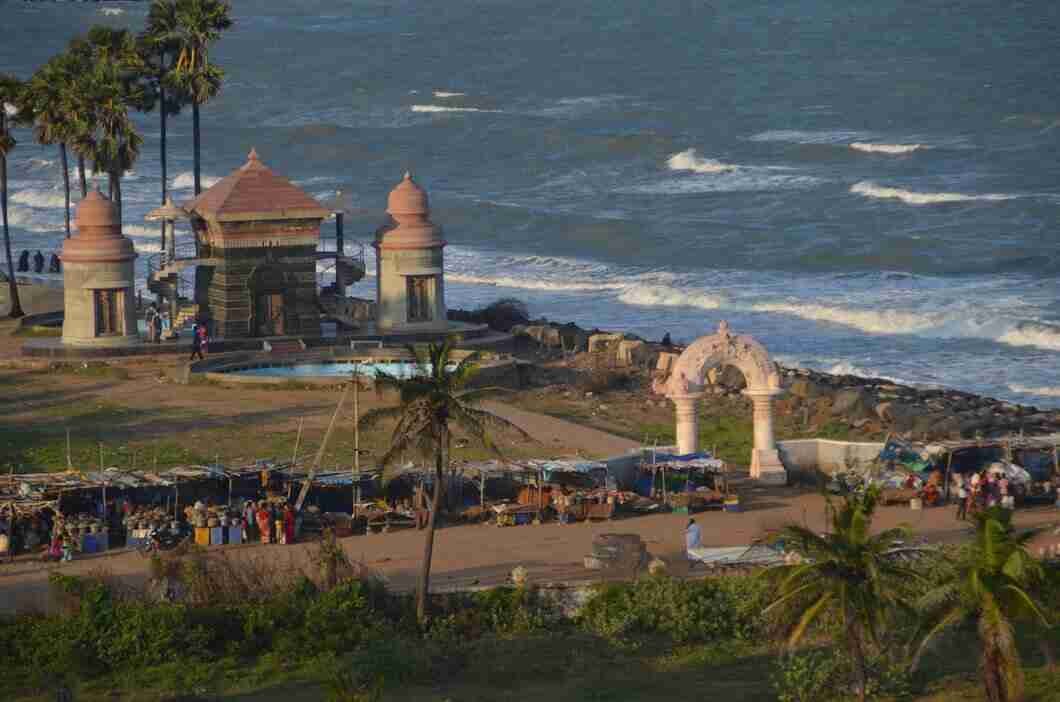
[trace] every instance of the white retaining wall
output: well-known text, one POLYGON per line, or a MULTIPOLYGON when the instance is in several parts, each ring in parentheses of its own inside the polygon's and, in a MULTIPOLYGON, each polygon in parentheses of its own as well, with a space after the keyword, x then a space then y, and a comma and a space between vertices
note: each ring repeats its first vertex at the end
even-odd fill
POLYGON ((885 445, 881 442, 849 442, 821 439, 802 439, 777 442, 782 461, 789 474, 789 479, 811 479, 818 473, 830 474, 854 465, 863 467, 872 462, 878 455, 885 445))

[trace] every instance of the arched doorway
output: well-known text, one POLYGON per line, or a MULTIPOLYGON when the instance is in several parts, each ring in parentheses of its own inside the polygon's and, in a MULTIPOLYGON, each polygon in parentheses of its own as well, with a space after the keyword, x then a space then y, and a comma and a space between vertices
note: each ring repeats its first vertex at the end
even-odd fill
POLYGON ((267 264, 256 267, 247 280, 252 307, 251 314, 250 335, 258 337, 283 336, 297 333, 297 321, 293 316, 288 314, 289 308, 293 308, 292 293, 294 289, 288 273, 278 266, 267 264))
POLYGON ((760 481, 773 484, 784 484, 788 480, 774 440, 772 409, 773 399, 783 393, 775 366, 763 346, 750 337, 735 335, 730 332, 727 322, 721 321, 716 334, 699 338, 685 349, 674 365, 668 380, 657 387, 656 391, 667 396, 675 405, 678 452, 682 454, 695 453, 698 449, 698 401, 704 396, 705 376, 709 369, 724 365, 730 365, 740 370, 747 381, 747 388, 742 392, 751 398, 753 405, 754 441, 750 465, 751 476, 760 481))

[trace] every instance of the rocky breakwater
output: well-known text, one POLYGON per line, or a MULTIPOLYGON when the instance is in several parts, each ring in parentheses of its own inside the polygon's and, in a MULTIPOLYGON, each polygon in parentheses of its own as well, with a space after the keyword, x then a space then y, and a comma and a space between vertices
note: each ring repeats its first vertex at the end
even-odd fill
MULTIPOLYGON (((848 424, 867 433, 879 432, 892 433, 908 439, 928 440, 1007 436, 1012 434, 1039 435, 1060 432, 1060 411, 1040 409, 950 389, 916 387, 900 384, 884 379, 829 374, 801 368, 780 368, 788 394, 784 401, 787 411, 821 420, 826 418, 848 424)), ((724 374, 723 379, 740 384, 733 374, 724 374)))

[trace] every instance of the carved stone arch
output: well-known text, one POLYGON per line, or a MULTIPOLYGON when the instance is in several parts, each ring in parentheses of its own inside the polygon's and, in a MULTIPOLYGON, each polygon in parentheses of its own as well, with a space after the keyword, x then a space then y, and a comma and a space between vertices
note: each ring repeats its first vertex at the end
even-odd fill
POLYGON ((773 434, 772 404, 774 398, 782 394, 780 377, 768 353, 762 345, 749 336, 732 334, 726 322, 722 320, 716 334, 699 338, 685 349, 674 365, 669 380, 656 390, 666 395, 675 405, 678 452, 682 454, 695 453, 698 449, 698 403, 704 396, 706 374, 710 369, 725 365, 733 366, 743 374, 748 383, 744 392, 753 402, 754 442, 750 464, 751 476, 764 482, 785 484, 786 473, 780 460, 773 434))

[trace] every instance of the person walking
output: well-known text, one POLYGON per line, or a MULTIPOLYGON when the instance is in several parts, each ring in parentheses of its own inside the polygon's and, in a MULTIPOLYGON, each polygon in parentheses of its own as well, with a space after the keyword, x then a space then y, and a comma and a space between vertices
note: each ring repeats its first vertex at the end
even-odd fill
POLYGON ((204 356, 201 347, 201 337, 199 333, 199 323, 194 323, 192 330, 192 336, 191 340, 192 348, 191 355, 189 360, 195 360, 197 356, 199 360, 204 360, 204 356))
POLYGON ((966 521, 969 495, 964 476, 958 474, 957 479, 957 491, 956 489, 958 507, 957 510, 957 519, 960 521, 966 521))
POLYGON ((205 356, 208 352, 208 340, 209 342, 207 326, 205 323, 200 323, 198 327, 199 345, 200 356, 205 356))
POLYGON ((147 309, 145 315, 145 323, 148 343, 153 343, 156 339, 156 334, 155 321, 158 313, 153 302, 147 309))
POLYGON ((295 543, 295 513, 289 503, 284 505, 283 516, 283 523, 285 539, 284 543, 289 545, 295 543))
POLYGON ((161 313, 156 311, 153 321, 154 339, 155 344, 159 344, 161 340, 163 326, 161 313))

